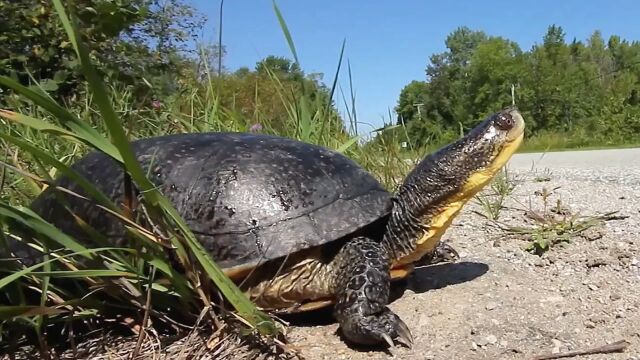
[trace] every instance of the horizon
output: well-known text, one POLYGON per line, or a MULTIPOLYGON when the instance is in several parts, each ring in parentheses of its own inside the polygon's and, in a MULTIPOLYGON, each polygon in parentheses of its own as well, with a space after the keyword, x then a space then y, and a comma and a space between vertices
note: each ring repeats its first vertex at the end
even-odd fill
MULTIPOLYGON (((634 14, 640 13, 640 3, 628 0, 616 2, 616 7, 609 6, 603 1, 580 2, 576 0, 557 2, 546 0, 533 4, 514 4, 506 1, 441 3, 426 4, 416 0, 399 3, 384 1, 363 8, 360 3, 343 3, 333 0, 321 3, 311 3, 282 0, 276 2, 288 27, 295 45, 302 70, 307 74, 323 73, 322 83, 330 87, 337 68, 342 42, 345 41, 345 49, 334 101, 344 120, 347 120, 342 92, 348 101, 350 92, 348 70, 349 64, 352 71, 359 133, 364 134, 396 120, 393 111, 402 88, 413 80, 426 80, 425 70, 431 55, 446 51, 445 38, 457 28, 465 26, 473 30, 485 32, 489 36, 500 36, 517 43, 523 51, 529 51, 535 44, 540 43, 549 26, 558 25, 564 30, 566 43, 576 39, 583 42, 595 31, 600 31, 605 42, 614 34, 628 41, 640 40, 640 29, 633 26, 634 14), (500 17, 493 15, 502 12, 500 17)), ((226 51, 222 64, 230 72, 242 67, 253 68, 258 61, 270 55, 293 58, 277 18, 271 1, 260 2, 238 1, 223 3, 222 26, 222 43, 226 51)), ((191 4, 209 19, 202 31, 203 41, 217 44, 220 1, 212 2, 197 0, 191 4)))

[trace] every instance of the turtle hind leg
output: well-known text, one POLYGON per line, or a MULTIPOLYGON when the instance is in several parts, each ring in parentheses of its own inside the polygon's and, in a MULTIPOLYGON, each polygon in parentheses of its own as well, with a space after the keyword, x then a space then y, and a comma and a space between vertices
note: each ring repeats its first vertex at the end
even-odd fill
POLYGON ((337 296, 337 302, 334 308, 334 315, 338 321, 343 335, 350 341, 360 344, 382 344, 387 343, 392 347, 396 338, 409 347, 412 345, 412 336, 406 324, 386 306, 389 298, 390 277, 389 268, 390 260, 388 252, 379 242, 365 237, 358 237, 345 244, 334 260, 335 267, 334 280, 335 292, 337 296))

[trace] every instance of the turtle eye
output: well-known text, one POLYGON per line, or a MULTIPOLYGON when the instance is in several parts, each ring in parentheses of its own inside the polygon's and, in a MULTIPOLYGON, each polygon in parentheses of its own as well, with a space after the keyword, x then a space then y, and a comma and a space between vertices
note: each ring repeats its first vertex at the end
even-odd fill
POLYGON ((495 120, 495 125, 499 128, 503 130, 509 130, 513 127, 515 123, 513 117, 508 113, 501 113, 499 114, 498 114, 495 120))

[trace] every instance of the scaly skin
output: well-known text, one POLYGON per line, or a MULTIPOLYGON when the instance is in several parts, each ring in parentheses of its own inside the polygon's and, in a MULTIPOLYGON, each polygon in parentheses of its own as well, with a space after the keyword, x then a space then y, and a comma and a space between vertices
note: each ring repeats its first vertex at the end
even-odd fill
POLYGON ((334 308, 334 315, 340 324, 341 329, 345 337, 350 341, 361 344, 378 344, 384 341, 393 347, 393 339, 399 338, 408 345, 412 345, 412 339, 410 331, 404 322, 386 306, 389 299, 390 275, 390 267, 391 261, 388 250, 383 245, 376 241, 365 237, 358 237, 348 242, 339 252, 333 262, 335 267, 333 287, 337 297, 337 302, 334 308))
POLYGON ((442 263, 447 262, 455 262, 459 260, 460 256, 456 250, 450 245, 446 243, 441 241, 432 252, 426 254, 419 260, 414 263, 415 266, 424 266, 442 263))
POLYGON ((337 304, 335 308, 335 314, 346 337, 355 342, 363 344, 386 342, 392 347, 396 338, 411 346, 411 336, 408 328, 401 319, 386 307, 389 296, 391 266, 397 266, 435 263, 450 257, 454 259, 458 257, 454 249, 439 240, 465 203, 484 187, 506 162, 517 148, 522 140, 524 125, 521 115, 513 109, 506 109, 489 117, 463 138, 426 157, 409 173, 394 198, 394 205, 381 243, 361 237, 346 244, 335 259, 337 304))

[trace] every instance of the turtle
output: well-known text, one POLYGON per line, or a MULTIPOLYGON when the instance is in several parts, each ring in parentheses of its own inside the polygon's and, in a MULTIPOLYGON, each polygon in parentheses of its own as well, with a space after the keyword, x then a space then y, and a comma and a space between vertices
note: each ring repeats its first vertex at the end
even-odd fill
MULTIPOLYGON (((417 262, 432 255, 441 244, 441 237, 465 204, 492 179, 507 162, 522 142, 525 125, 522 115, 515 107, 508 107, 489 115, 463 137, 425 156, 408 174, 396 190, 390 192, 376 178, 347 156, 324 147, 288 138, 257 133, 215 132, 173 134, 134 140, 132 146, 138 160, 152 181, 171 202, 212 258, 260 309, 278 313, 296 313, 329 306, 344 338, 354 344, 392 346, 402 343, 410 347, 413 341, 409 327, 388 307, 390 284, 411 274, 417 262)), ((124 171, 114 160, 100 152, 90 152, 71 166, 113 200, 120 203, 124 201, 124 171)), ((79 239, 86 235, 56 197, 56 190, 61 187, 86 196, 80 185, 61 175, 29 205, 32 210, 63 231, 79 239)), ((64 196, 69 210, 116 244, 123 245, 125 234, 122 223, 88 201, 64 192, 57 195, 64 196)), ((15 256, 27 258, 34 255, 14 246, 15 256)))

